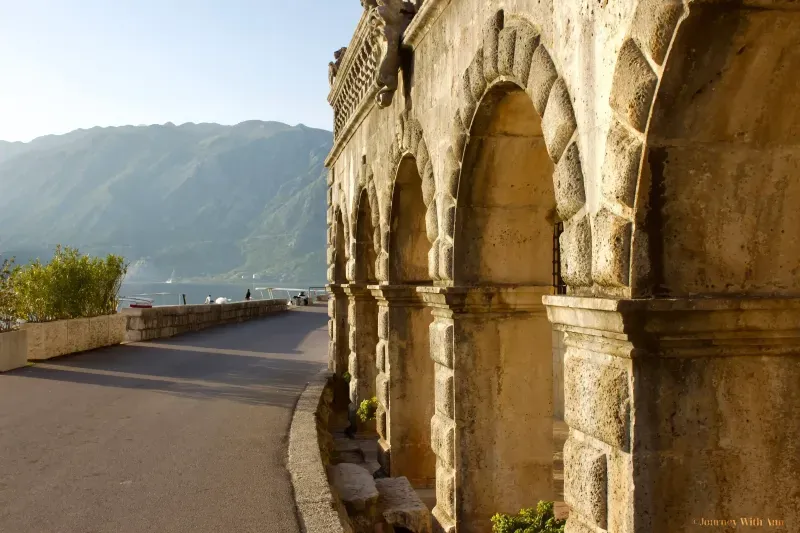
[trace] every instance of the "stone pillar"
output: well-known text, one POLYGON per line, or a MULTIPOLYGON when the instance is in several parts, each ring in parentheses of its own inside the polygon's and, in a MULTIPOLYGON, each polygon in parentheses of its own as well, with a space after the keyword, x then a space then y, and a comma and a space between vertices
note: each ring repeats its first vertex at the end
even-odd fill
POLYGON ((343 286, 336 284, 326 286, 330 296, 328 303, 329 327, 329 370, 341 377, 348 369, 350 351, 349 340, 348 301, 343 286))
POLYGON ((431 355, 435 363, 435 413, 431 421, 432 445, 437 457, 436 478, 436 506, 432 512, 440 530, 461 533, 484 533, 491 530, 490 517, 496 512, 517 513, 520 508, 534 506, 538 500, 553 500, 553 474, 552 329, 541 301, 550 287, 484 288, 437 288, 419 287, 419 291, 433 311, 434 321, 430 330, 431 355))
POLYGON ((361 284, 349 284, 344 286, 344 291, 348 298, 349 338, 350 350, 348 368, 351 378, 350 382, 351 420, 361 431, 374 432, 375 423, 364 424, 355 419, 354 413, 358 408, 362 401, 376 396, 376 380, 377 376, 376 359, 376 348, 378 340, 377 323, 377 302, 365 285, 361 284))
POLYGON ((414 286, 375 286, 371 292, 379 300, 378 326, 379 339, 377 354, 378 377, 377 381, 378 397, 380 405, 378 418, 379 448, 379 460, 384 470, 394 477, 405 476, 417 488, 432 487, 435 480, 435 456, 431 448, 430 421, 434 411, 434 364, 430 358, 430 343, 428 333, 432 318, 430 309, 426 307, 414 286))
POLYGON ((545 300, 553 325, 566 333, 565 378, 565 419, 571 429, 564 449, 565 499, 571 509, 567 532, 658 533, 705 530, 715 524, 721 532, 748 526, 767 527, 770 523, 778 531, 796 531, 800 525, 800 450, 800 299, 730 298, 619 300, 548 295, 545 300))

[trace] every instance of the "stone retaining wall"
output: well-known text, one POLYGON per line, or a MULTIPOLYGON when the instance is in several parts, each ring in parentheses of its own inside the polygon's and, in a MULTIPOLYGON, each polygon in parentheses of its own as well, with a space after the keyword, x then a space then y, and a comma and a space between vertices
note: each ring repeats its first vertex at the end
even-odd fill
POLYGON ((334 397, 333 374, 328 372, 322 372, 311 380, 299 399, 295 409, 290 431, 288 465, 293 485, 299 524, 303 533, 349 533, 353 531, 341 502, 331 490, 325 468, 329 464, 332 447, 332 437, 328 430, 329 417, 332 411, 334 397))
POLYGON ((0 333, 0 372, 4 372, 25 366, 27 363, 27 333, 23 330, 17 330, 0 333))
POLYGON ((208 327, 243 321, 288 310, 288 300, 275 299, 273 300, 258 300, 221 304, 175 306, 164 306, 142 309, 126 309, 121 313, 127 320, 127 332, 124 341, 135 342, 173 336, 184 332, 200 330, 208 327))
POLYGON ((21 329, 27 333, 27 360, 45 360, 56 357, 113 345, 119 344, 125 340, 126 317, 121 314, 116 314, 96 317, 73 319, 39 323, 25 323, 21 329))

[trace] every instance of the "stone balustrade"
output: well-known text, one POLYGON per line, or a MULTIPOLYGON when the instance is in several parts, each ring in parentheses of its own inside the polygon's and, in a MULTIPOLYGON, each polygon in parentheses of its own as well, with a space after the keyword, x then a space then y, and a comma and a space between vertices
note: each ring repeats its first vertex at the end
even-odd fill
POLYGON ((214 326, 244 321, 288 310, 288 301, 281 299, 257 300, 220 304, 173 306, 163 306, 140 309, 125 309, 122 313, 127 319, 126 342, 136 342, 172 336, 191 331, 195 331, 214 326))

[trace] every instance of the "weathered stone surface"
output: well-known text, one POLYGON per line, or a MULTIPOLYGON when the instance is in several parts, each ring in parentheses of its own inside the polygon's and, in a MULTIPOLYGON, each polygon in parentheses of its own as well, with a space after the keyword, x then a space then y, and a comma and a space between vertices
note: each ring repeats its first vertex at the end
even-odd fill
POLYGON ((605 197, 630 207, 634 205, 639 170, 642 152, 642 142, 622 124, 615 122, 610 129, 606 146, 606 154, 602 170, 602 189, 605 197))
POLYGON ((431 419, 431 445, 436 456, 441 460, 443 465, 449 468, 454 468, 455 438, 455 424, 453 420, 441 414, 436 413, 431 419))
POLYGON ((633 23, 631 27, 631 33, 641 47, 649 53, 651 58, 658 64, 662 64, 677 24, 684 11, 684 3, 680 0, 641 0, 637 6, 633 23))
POLYGON ((429 328, 429 332, 431 345, 431 357, 435 362, 448 368, 453 368, 453 324, 437 320, 432 323, 429 328))
POLYGON ((4 372, 26 366, 28 359, 27 332, 22 329, 17 331, 11 331, 0 334, 0 372, 4 372))
POLYGON ((498 70, 501 75, 508 76, 513 76, 514 56, 516 46, 517 32, 515 28, 511 27, 502 29, 499 35, 498 46, 498 70))
POLYGON ((621 48, 614 77, 613 86, 610 98, 610 104, 631 126, 639 131, 644 131, 646 126, 658 79, 639 48, 633 40, 627 40, 621 48))
POLYGON ((588 215, 584 215, 578 219, 567 222, 563 233, 560 238, 562 270, 562 276, 566 284, 573 286, 590 286, 592 282, 592 240, 591 227, 588 215))
POLYGON ((548 151, 554 162, 558 162, 572 137, 577 125, 569 95, 564 79, 558 79, 553 85, 542 120, 542 128, 548 151))
POLYGON ((532 57, 539 44, 539 36, 533 29, 526 25, 518 27, 517 34, 517 39, 514 56, 513 76, 523 84, 526 84, 530 74, 532 57))
POLYGON ((565 420, 569 425, 602 441, 623 450, 629 450, 630 426, 630 392, 628 382, 628 375, 625 370, 609 365, 590 355, 570 348, 566 352, 564 364, 565 410, 565 420))
POLYGON ((631 226, 630 222, 613 214, 608 209, 604 209, 594 216, 594 230, 592 242, 593 246, 593 263, 592 274, 594 281, 601 285, 612 286, 622 286, 627 285, 629 277, 630 245, 631 226))
POLYGON ((484 76, 487 82, 491 83, 499 76, 498 63, 498 35, 503 26, 504 18, 503 10, 499 10, 493 16, 489 18, 485 26, 483 34, 483 54, 484 76))
POLYGON ((435 367, 435 383, 436 411, 452 419, 454 416, 454 397, 453 374, 452 370, 438 363, 435 367))
POLYGON ((584 186, 584 180, 580 157, 577 143, 573 142, 569 146, 555 168, 553 177, 557 211, 561 220, 568 220, 582 208, 586 201, 584 186))
POLYGON ((431 533, 431 527, 430 512, 419 498, 406 477, 377 479, 375 483, 380 496, 379 501, 380 511, 386 523, 393 527, 401 527, 414 533, 431 533))
POLYGON ((528 91, 531 96, 535 107, 540 116, 544 115, 547 105, 552 87, 558 77, 558 73, 549 54, 544 46, 540 45, 534 52, 532 59, 528 83, 528 91))
POLYGON ((373 478, 365 469, 358 465, 349 463, 343 463, 336 465, 328 466, 328 474, 332 487, 344 504, 351 519, 360 516, 377 516, 377 506, 379 495, 373 478))
POLYGON ((564 487, 565 501, 573 510, 577 510, 582 516, 591 520, 593 524, 603 529, 607 529, 607 476, 606 457, 604 453, 574 439, 568 439, 564 446, 564 462, 566 466, 564 476, 564 487))

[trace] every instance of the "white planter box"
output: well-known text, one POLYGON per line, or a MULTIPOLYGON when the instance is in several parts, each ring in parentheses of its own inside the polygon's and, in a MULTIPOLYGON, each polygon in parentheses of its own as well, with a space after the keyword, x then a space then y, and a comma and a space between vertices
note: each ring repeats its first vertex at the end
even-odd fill
POLYGON ((45 360, 55 357, 94 349, 119 344, 124 341, 126 326, 126 317, 121 314, 96 317, 66 320, 41 323, 30 323, 23 325, 23 330, 27 332, 28 360, 45 360))
POLYGON ((26 366, 27 362, 27 333, 23 330, 17 330, 8 332, 0 333, 0 372, 4 372, 26 366))

